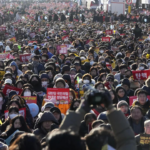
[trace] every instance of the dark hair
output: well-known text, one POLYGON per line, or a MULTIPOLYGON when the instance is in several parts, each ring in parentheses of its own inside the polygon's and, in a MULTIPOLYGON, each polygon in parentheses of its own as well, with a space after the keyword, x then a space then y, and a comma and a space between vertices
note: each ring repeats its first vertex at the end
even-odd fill
POLYGON ((139 96, 141 94, 145 94, 147 97, 148 93, 144 90, 140 90, 137 92, 137 96, 139 96))
POLYGON ((27 125, 25 120, 23 116, 21 115, 19 115, 15 117, 11 120, 11 126, 9 130, 11 130, 11 128, 14 128, 14 122, 18 119, 19 119, 22 125, 21 130, 21 131, 30 132, 31 132, 28 126, 27 125))
POLYGON ((92 122, 92 128, 93 128, 99 124, 103 124, 105 122, 102 120, 96 120, 92 122))
POLYGON ((9 148, 9 150, 39 150, 43 149, 41 147, 41 145, 39 141, 35 136, 34 134, 30 133, 23 133, 25 134, 21 134, 12 144, 9 148))
POLYGON ((116 92, 114 90, 110 89, 109 92, 113 92, 114 96, 115 96, 113 102, 113 104, 117 104, 118 102, 118 100, 116 92))
POLYGON ((74 110, 74 106, 73 108, 74 104, 74 103, 78 102, 80 104, 81 101, 77 99, 73 101, 70 107, 70 110, 74 110))
POLYGON ((103 145, 108 143, 111 146, 115 148, 116 148, 116 143, 113 133, 111 131, 101 128, 103 129, 99 128, 95 128, 97 129, 93 129, 85 138, 85 140, 89 150, 101 150, 103 146, 103 145))
POLYGON ((86 122, 88 118, 89 119, 91 117, 96 120, 97 118, 95 114, 91 113, 86 113, 88 114, 85 114, 84 119, 86 122))
POLYGON ((17 99, 12 99, 12 100, 8 102, 7 107, 7 109, 9 109, 12 103, 16 103, 20 109, 21 107, 21 106, 17 99))
POLYGON ((71 92, 73 96, 73 100, 76 99, 76 95, 74 90, 71 88, 70 87, 69 92, 71 92))
POLYGON ((85 147, 85 145, 82 140, 81 140, 79 135, 73 132, 71 132, 64 130, 56 130, 58 131, 54 131, 48 135, 47 142, 48 149, 53 150, 71 150, 69 149, 74 150, 83 150, 87 149, 85 147))
POLYGON ((19 109, 17 107, 13 106, 12 105, 9 109, 9 113, 11 113, 13 110, 19 114, 19 109))
POLYGON ((143 116, 143 111, 142 107, 141 107, 137 105, 136 105, 130 109, 131 114, 133 111, 133 110, 138 109, 141 111, 141 112, 143 116))
POLYGON ((95 84, 95 88, 97 88, 97 85, 98 87, 101 83, 102 84, 104 89, 104 85, 103 82, 100 81, 95 84))

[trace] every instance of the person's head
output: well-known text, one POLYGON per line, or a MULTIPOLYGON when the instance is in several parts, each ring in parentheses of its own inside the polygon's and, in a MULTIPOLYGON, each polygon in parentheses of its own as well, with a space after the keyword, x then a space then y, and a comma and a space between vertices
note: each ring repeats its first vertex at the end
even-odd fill
POLYGON ((127 79, 123 79, 121 83, 122 83, 122 86, 127 92, 130 88, 130 81, 127 79))
POLYGON ((114 104, 117 104, 118 101, 117 96, 115 90, 110 89, 109 92, 111 96, 111 98, 114 104))
POLYGON ((99 127, 100 125, 104 123, 104 121, 102 120, 96 120, 92 122, 92 129, 95 128, 99 127))
POLYGON ((42 150, 40 142, 35 136, 34 134, 30 133, 25 133, 23 134, 22 134, 13 142, 9 148, 9 150, 19 150, 17 149, 22 150, 42 150))
POLYGON ((126 92, 124 88, 120 86, 121 87, 117 87, 116 90, 117 97, 122 98, 125 96, 126 92))
POLYGON ((104 84, 103 83, 99 81, 99 83, 98 81, 95 85, 95 89, 99 90, 104 89, 104 84))
POLYGON ((71 110, 75 111, 79 106, 80 104, 80 100, 74 100, 71 105, 70 107, 70 111, 71 110))
POLYGON ((98 81, 100 81, 104 82, 106 79, 107 74, 105 73, 101 73, 98 79, 98 81))
POLYGON ((137 97, 138 101, 140 104, 140 105, 144 105, 146 103, 147 99, 147 92, 143 90, 139 90, 137 93, 137 97))
POLYGON ((87 73, 88 74, 84 74, 82 78, 82 80, 84 84, 88 84, 91 83, 92 76, 91 75, 87 73))
POLYGON ((123 100, 119 101, 117 105, 117 109, 119 109, 125 114, 127 114, 129 107, 127 102, 123 100))
POLYGON ((16 87, 20 89, 24 88, 23 87, 23 83, 24 84, 22 80, 20 80, 16 82, 16 87))
POLYGON ((143 116, 143 112, 141 107, 139 106, 135 106, 133 107, 132 107, 130 112, 131 114, 131 118, 136 121, 140 121, 143 116))
POLYGON ((57 131, 52 131, 49 135, 48 133, 47 141, 47 145, 49 150, 63 150, 61 149, 66 150, 83 150, 87 149, 85 147, 85 145, 81 139, 79 135, 73 132, 70 132, 66 130, 55 130, 57 131))
POLYGON ((97 68, 91 67, 90 70, 90 74, 92 77, 93 78, 97 76, 97 68))
POLYGON ((38 75, 33 74, 30 78, 29 83, 34 87, 35 87, 39 86, 40 88, 41 84, 41 81, 38 75))
POLYGON ((69 91, 69 95, 70 103, 75 100, 73 99, 76 99, 76 95, 74 90, 70 88, 69 91))
POLYGON ((50 131, 51 129, 52 124, 55 124, 53 123, 58 124, 58 122, 55 118, 53 114, 50 112, 47 111, 43 113, 40 118, 38 124, 38 128, 42 128, 47 131, 50 131))
POLYGON ((144 127, 145 131, 146 134, 150 134, 150 120, 146 120, 144 123, 144 127))
POLYGON ((48 102, 44 104, 44 110, 42 111, 50 111, 50 109, 54 107, 54 104, 52 102, 48 102))
POLYGON ((12 99, 12 100, 8 102, 7 107, 8 110, 11 106, 14 106, 18 108, 19 110, 21 107, 21 106, 18 100, 16 99, 12 99))
POLYGON ((50 109, 50 111, 54 116, 55 118, 58 122, 60 124, 62 120, 61 111, 58 109, 60 108, 54 107, 50 109))
POLYGON ((28 132, 29 130, 25 120, 23 116, 21 115, 19 115, 15 117, 11 120, 11 124, 14 129, 20 129, 22 131, 28 132))
POLYGON ((17 107, 13 106, 9 107, 9 110, 8 115, 11 120, 15 117, 19 115, 19 109, 17 107))
POLYGON ((91 113, 87 113, 84 117, 84 120, 87 126, 89 123, 91 123, 97 119, 96 115, 91 113))
POLYGON ((52 47, 49 47, 49 52, 53 54, 54 55, 55 54, 55 50, 54 47, 50 46, 52 47))
POLYGON ((48 74, 44 73, 41 75, 41 81, 42 87, 48 88, 47 87, 49 83, 49 78, 48 74))
POLYGON ((55 83, 57 89, 58 88, 65 88, 65 82, 63 78, 58 78, 55 83))
POLYGON ((116 142, 114 136, 112 132, 103 128, 96 128, 92 130, 91 131, 85 138, 86 143, 89 150, 101 150, 104 145, 107 144, 114 148, 116 148, 116 142))
POLYGON ((122 63, 119 67, 119 68, 121 75, 125 75, 126 69, 127 71, 127 66, 123 64, 122 63))

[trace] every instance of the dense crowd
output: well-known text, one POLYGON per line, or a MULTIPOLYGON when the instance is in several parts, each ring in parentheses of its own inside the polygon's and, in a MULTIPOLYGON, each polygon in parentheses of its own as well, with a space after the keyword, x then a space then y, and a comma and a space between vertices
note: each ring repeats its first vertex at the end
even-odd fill
POLYGON ((150 70, 150 23, 149 10, 135 10, 131 13, 126 15, 108 12, 101 10, 89 10, 84 6, 77 6, 77 3, 69 2, 33 3, 27 2, 25 3, 12 3, 0 4, 0 106, 0 150, 87 150, 116 150, 137 150, 148 150, 150 142, 150 70))

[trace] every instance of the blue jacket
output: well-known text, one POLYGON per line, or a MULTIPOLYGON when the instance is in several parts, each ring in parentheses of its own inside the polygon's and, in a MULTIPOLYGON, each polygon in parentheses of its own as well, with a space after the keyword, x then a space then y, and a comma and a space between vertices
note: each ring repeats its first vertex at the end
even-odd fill
POLYGON ((53 55, 52 53, 48 52, 47 54, 50 59, 53 55))

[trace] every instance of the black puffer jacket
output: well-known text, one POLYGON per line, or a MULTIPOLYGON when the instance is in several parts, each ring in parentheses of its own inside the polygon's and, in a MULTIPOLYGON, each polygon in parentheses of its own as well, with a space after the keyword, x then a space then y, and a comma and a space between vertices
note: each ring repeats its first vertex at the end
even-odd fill
POLYGON ((41 141, 47 134, 49 131, 45 130, 42 126, 42 123, 48 121, 52 121, 54 123, 51 127, 50 131, 51 131, 56 128, 58 128, 58 127, 57 123, 58 124, 57 120, 56 120, 51 112, 44 112, 41 116, 36 122, 36 127, 38 128, 33 131, 33 132, 37 138, 41 141))

